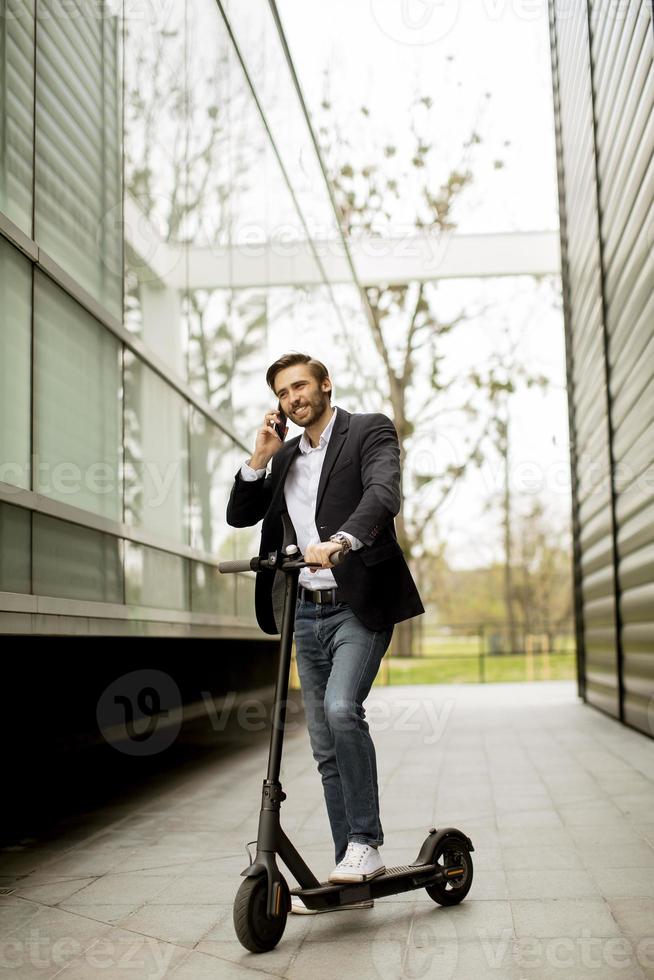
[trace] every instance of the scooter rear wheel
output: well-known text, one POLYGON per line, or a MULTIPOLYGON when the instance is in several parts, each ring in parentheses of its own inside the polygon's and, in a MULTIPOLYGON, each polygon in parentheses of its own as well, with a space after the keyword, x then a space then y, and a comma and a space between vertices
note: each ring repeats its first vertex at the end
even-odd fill
POLYGON ((290 905, 290 895, 286 881, 282 878, 284 892, 282 896, 280 914, 272 918, 266 915, 267 895, 267 876, 265 874, 245 878, 236 895, 233 914, 235 930, 240 943, 251 952, 260 953, 270 951, 278 944, 285 930, 288 909, 290 905))
POLYGON ((444 869, 461 866, 465 869, 462 874, 451 877, 444 883, 439 882, 425 887, 428 894, 436 903, 442 906, 452 906, 461 902, 467 895, 472 884, 473 876, 473 864, 471 854, 463 842, 459 838, 449 837, 440 842, 435 852, 433 860, 444 869))

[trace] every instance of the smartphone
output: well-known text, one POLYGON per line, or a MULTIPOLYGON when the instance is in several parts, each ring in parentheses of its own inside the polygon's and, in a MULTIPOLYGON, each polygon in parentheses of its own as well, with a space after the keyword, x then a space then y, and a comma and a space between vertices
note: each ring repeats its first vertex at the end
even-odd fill
POLYGON ((282 442, 284 441, 286 433, 286 427, 287 417, 282 409, 280 404, 278 402, 277 412, 281 421, 272 426, 282 442))

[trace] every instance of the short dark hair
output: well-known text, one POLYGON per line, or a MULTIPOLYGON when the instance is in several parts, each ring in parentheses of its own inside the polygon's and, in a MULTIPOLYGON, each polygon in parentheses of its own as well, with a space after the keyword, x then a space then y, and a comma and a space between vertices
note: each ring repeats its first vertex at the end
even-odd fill
MULTIPOLYGON (((268 369, 266 373, 266 381, 271 390, 276 394, 274 386, 275 378, 279 372, 287 368, 300 364, 304 364, 308 366, 315 379, 321 384, 325 380, 330 380, 328 371, 326 367, 323 363, 307 354, 299 352, 290 352, 277 359, 268 369)), ((331 388, 328 393, 331 400, 331 388)))

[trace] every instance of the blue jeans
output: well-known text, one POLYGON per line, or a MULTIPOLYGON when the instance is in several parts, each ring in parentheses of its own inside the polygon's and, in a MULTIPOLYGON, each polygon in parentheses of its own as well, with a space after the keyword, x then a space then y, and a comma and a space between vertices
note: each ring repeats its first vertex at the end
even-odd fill
POLYGON ((370 735, 363 705, 391 640, 393 627, 378 631, 369 630, 355 615, 347 604, 321 605, 298 599, 295 622, 296 659, 311 746, 322 780, 326 805, 334 843, 337 864, 343 858, 349 840, 381 846, 384 838, 380 820, 375 749, 370 735))

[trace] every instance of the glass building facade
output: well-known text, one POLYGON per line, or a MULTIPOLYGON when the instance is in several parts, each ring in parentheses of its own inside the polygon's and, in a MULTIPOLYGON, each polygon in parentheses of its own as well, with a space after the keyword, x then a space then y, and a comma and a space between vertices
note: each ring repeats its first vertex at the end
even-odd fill
POLYGON ((252 575, 219 577, 216 561, 257 551, 257 529, 234 530, 225 524, 225 507, 235 471, 251 451, 255 430, 271 399, 264 380, 266 366, 287 346, 327 353, 346 383, 348 335, 364 315, 355 282, 330 282, 321 248, 339 238, 334 211, 269 4, 182 0, 164 6, 44 0, 0 0, 0 495, 0 628, 1 632, 177 636, 259 636, 254 620, 252 575))

